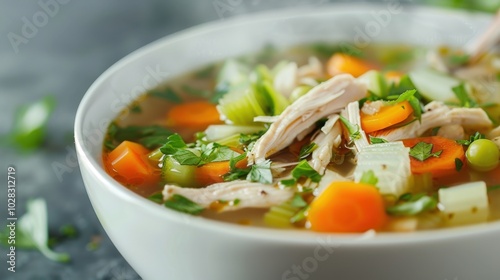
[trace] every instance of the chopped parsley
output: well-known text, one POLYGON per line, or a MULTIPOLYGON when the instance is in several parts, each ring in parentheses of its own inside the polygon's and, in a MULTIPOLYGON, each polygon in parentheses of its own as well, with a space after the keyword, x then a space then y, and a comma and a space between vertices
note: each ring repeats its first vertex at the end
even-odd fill
POLYGON ((267 160, 264 162, 252 165, 246 179, 253 182, 258 182, 266 184, 268 184, 272 183, 273 179, 273 178, 270 167, 271 163, 271 161, 267 160))
POLYGON ((412 157, 420 161, 424 161, 429 158, 432 157, 438 157, 442 154, 442 150, 436 152, 432 152, 433 146, 433 144, 428 143, 424 142, 420 142, 411 148, 409 153, 411 157, 412 157))
POLYGON ((196 203, 187 198, 183 196, 178 194, 175 194, 165 201, 164 206, 171 209, 181 212, 194 215, 198 215, 205 210, 204 209, 204 208, 196 203))
MULTIPOLYGON (((70 258, 69 254, 52 251, 49 245, 49 235, 46 203, 44 199, 38 198, 28 201, 27 205, 27 211, 23 216, 19 218, 15 232, 15 243, 16 247, 24 249, 38 249, 44 256, 53 261, 62 262, 69 262, 70 258)), ((0 232, 0 241, 6 246, 12 246, 11 240, 12 234, 7 226, 6 229, 0 232)), ((70 229, 66 229, 66 232, 60 232, 63 234, 69 234, 70 229)))
POLYGON ((34 103, 21 106, 16 110, 14 123, 9 135, 6 136, 5 141, 22 151, 29 151, 40 147, 45 139, 48 122, 54 110, 55 110, 56 102, 54 97, 49 95, 34 103))
POLYGON ((461 84, 452 88, 452 90, 459 101, 459 105, 462 107, 469 108, 477 107, 477 104, 468 94, 464 84, 462 82, 461 84))
POLYGON ((378 184, 378 179, 373 171, 374 170, 370 170, 363 172, 363 173, 360 179, 360 183, 368 184, 376 186, 377 182, 378 184))
POLYGON ((408 101, 411 106, 413 110, 413 114, 416 119, 420 121, 421 119, 422 112, 422 108, 420 102, 420 100, 414 95, 418 92, 414 89, 410 89, 412 90, 407 90, 399 95, 396 100, 389 102, 389 104, 396 104, 404 101, 408 101))
POLYGON ((374 137, 370 135, 369 137, 371 145, 372 144, 377 144, 388 143, 388 141, 382 138, 380 138, 374 137))
POLYGON ((460 172, 464 164, 459 158, 455 158, 455 168, 457 172, 460 172))
POLYGON ((353 124, 343 116, 339 116, 341 121, 347 129, 351 140, 356 140, 361 138, 360 130, 358 125, 355 125, 353 124))
POLYGON ((306 158, 317 148, 318 148, 317 144, 313 142, 311 142, 311 143, 302 147, 299 153, 299 160, 302 159, 306 158))
POLYGON ((167 87, 163 89, 155 89, 148 92, 149 95, 155 97, 167 100, 168 101, 175 103, 180 103, 182 102, 182 98, 180 98, 178 94, 171 88, 169 87, 167 87))
POLYGON ((317 171, 312 168, 306 160, 302 160, 291 172, 293 179, 282 180, 281 183, 286 186, 292 186, 299 180, 303 178, 310 179, 311 181, 316 183, 320 181, 322 177, 317 171))
POLYGON ((414 195, 414 194, 407 193, 400 197, 400 203, 397 204, 386 209, 386 212, 391 215, 402 216, 411 216, 436 209, 438 202, 435 197, 428 196, 424 194, 418 194, 414 195))
POLYGON ((163 201, 163 197, 162 193, 156 193, 151 195, 147 198, 150 200, 156 203, 162 203, 163 201))
POLYGON ((469 139, 465 140, 456 140, 457 143, 464 146, 468 146, 473 142, 480 139, 484 139, 485 137, 486 136, 478 132, 475 132, 474 134, 469 137, 469 139))
POLYGON ((308 205, 307 202, 303 199, 302 195, 299 194, 295 194, 291 201, 291 206, 298 208, 300 208, 304 207, 308 205))
POLYGON ((153 149, 162 146, 166 142, 168 138, 172 133, 170 130, 162 126, 157 125, 143 126, 133 126, 121 127, 117 124, 113 122, 110 125, 108 129, 108 133, 105 140, 105 147, 109 150, 116 148, 116 145, 126 140, 139 143, 144 146, 148 149, 153 149))

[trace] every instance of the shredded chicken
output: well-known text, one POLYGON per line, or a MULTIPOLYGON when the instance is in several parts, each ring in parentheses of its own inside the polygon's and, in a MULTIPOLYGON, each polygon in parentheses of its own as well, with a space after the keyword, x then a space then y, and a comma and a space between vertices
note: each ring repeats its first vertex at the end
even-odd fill
POLYGON ((280 204, 292 198, 294 192, 290 189, 280 189, 275 186, 241 180, 214 184, 204 188, 184 188, 174 185, 165 185, 162 193, 164 201, 168 199, 173 195, 177 194, 181 195, 189 199, 203 207, 209 207, 215 203, 222 201, 229 202, 223 207, 217 209, 221 211, 231 211, 246 208, 266 208, 280 204), (239 203, 231 203, 238 199, 239 203))
POLYGON ((288 98, 295 88, 302 84, 308 85, 315 86, 319 83, 315 80, 324 77, 323 64, 315 57, 310 57, 308 63, 308 64, 298 67, 295 62, 291 62, 287 64, 280 69, 276 75, 274 79, 274 86, 276 90, 288 98))
POLYGON ((355 137, 351 139, 354 143, 355 147, 355 153, 357 154, 364 147, 368 146, 369 142, 367 138, 366 133, 362 130, 360 117, 359 102, 355 101, 348 104, 345 110, 342 111, 342 116, 346 118, 351 124, 358 127, 359 132, 359 136, 355 137))
POLYGON ((367 115, 373 115, 377 113, 384 104, 384 102, 382 101, 375 101, 371 102, 366 102, 364 103, 362 108, 361 109, 362 112, 367 115))
POLYGON ((497 127, 493 129, 486 134, 486 136, 488 139, 492 139, 498 137, 500 137, 500 126, 497 126, 497 127))
POLYGON ((443 126, 438 130, 437 135, 438 136, 444 137, 450 139, 457 140, 466 138, 465 137, 465 133, 464 129, 461 125, 455 124, 450 124, 452 125, 447 125, 443 126))
POLYGON ((466 129, 469 128, 486 131, 492 128, 492 123, 485 112, 485 111, 479 108, 451 108, 440 102, 434 101, 427 104, 424 108, 424 112, 422 116, 421 122, 415 121, 405 126, 393 129, 384 130, 373 134, 373 136, 383 138, 390 142, 408 138, 420 137, 422 134, 432 128, 453 125, 459 125, 466 129))
POLYGON ((367 90, 364 84, 357 82, 355 78, 348 74, 342 74, 334 77, 312 89, 289 106, 285 110, 270 127, 266 133, 257 141, 248 155, 248 160, 250 164, 263 161, 269 156, 277 152, 291 144, 297 136, 303 131, 314 125, 316 121, 332 114, 337 113, 349 103, 365 97, 367 90))
POLYGON ((328 120, 318 133, 314 136, 312 140, 317 146, 317 147, 312 153, 311 165, 319 174, 323 175, 326 169, 331 160, 333 152, 333 148, 339 147, 341 140, 342 132, 342 128, 339 122, 339 114, 334 114, 328 118, 328 120))
POLYGON ((466 52, 470 57, 469 61, 473 63, 481 58, 483 55, 485 53, 491 49, 500 42, 500 11, 499 11, 493 21, 489 26, 487 30, 478 37, 478 39, 472 41, 464 47, 466 52))

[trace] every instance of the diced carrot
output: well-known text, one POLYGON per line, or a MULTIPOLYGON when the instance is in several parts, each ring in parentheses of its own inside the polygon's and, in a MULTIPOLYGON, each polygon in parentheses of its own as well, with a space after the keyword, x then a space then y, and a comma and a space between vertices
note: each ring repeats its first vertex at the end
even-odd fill
POLYGON ((382 228, 387 220, 387 216, 383 198, 375 186, 367 184, 351 182, 334 182, 312 202, 308 211, 307 218, 311 226, 311 229, 315 231, 326 232, 347 233, 362 232, 372 229, 377 230, 382 228))
POLYGON ((342 73, 348 73, 356 77, 360 76, 366 72, 373 69, 377 69, 378 67, 370 63, 349 55, 341 53, 335 53, 328 61, 326 66, 327 72, 331 76, 333 76, 342 73))
POLYGON ((442 151, 440 155, 436 157, 432 156, 423 161, 410 157, 411 169, 412 173, 419 174, 430 172, 435 177, 441 177, 459 173, 458 172, 456 166, 456 159, 460 160, 463 163, 465 163, 465 153, 463 147, 453 140, 439 136, 431 136, 427 137, 423 137, 407 139, 402 140, 406 147, 413 147, 420 142, 428 143, 433 145, 431 153, 442 151))
POLYGON ((376 114, 370 115, 361 112, 361 125, 365 133, 369 133, 383 129, 384 129, 404 121, 413 113, 413 109, 408 101, 404 101, 393 105, 382 106, 376 114))
POLYGON ((125 184, 142 185, 146 185, 153 184, 159 181, 160 174, 150 163, 147 157, 149 151, 140 144, 128 141, 124 141, 107 155, 107 165, 115 174, 116 179, 125 184))
MULTIPOLYGON (((201 185, 206 186, 216 183, 224 182, 223 176, 230 171, 230 161, 221 161, 219 162, 211 162, 198 167, 195 172, 196 181, 201 185)), ((235 164, 237 168, 243 168, 247 167, 248 163, 246 157, 235 164)), ((240 151, 234 150, 238 152, 240 151)), ((243 153, 243 151, 240 152, 243 153)))
POLYGON ((209 102, 205 101, 194 101, 181 104, 174 107, 168 112, 167 119, 167 124, 174 126, 181 126, 193 127, 203 129, 207 127, 208 125, 221 123, 220 115, 215 105, 209 102))

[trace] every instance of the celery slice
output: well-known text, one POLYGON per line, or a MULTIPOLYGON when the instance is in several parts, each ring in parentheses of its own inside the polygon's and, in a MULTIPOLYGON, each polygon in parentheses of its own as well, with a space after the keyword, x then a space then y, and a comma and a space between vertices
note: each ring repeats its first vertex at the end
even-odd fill
POLYGON ((264 215, 264 223, 270 227, 281 228, 288 228, 292 227, 291 218, 301 209, 291 205, 291 200, 276 206, 271 207, 268 212, 264 215))

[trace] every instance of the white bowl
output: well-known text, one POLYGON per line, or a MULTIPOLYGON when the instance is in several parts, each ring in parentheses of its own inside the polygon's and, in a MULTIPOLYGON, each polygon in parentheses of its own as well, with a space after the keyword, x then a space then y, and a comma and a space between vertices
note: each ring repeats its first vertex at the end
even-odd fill
POLYGON ((101 164, 102 144, 107 125, 136 96, 166 79, 203 65, 229 57, 256 51, 268 43, 281 47, 316 41, 355 42, 359 49, 372 42, 396 42, 432 46, 443 44, 462 46, 479 33, 489 22, 489 16, 434 9, 397 6, 399 2, 388 2, 380 5, 321 6, 309 9, 275 11, 202 25, 167 37, 138 50, 112 66, 89 88, 78 109, 75 126, 76 147, 81 171, 90 200, 105 230, 123 256, 144 279, 215 279, 219 280, 274 279, 440 279, 498 279, 500 272, 500 223, 404 234, 350 235, 322 234, 305 231, 288 231, 248 227, 219 222, 175 212, 141 197, 125 188, 106 174, 101 164))

